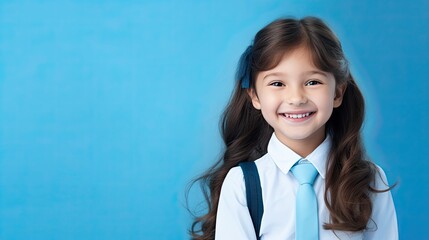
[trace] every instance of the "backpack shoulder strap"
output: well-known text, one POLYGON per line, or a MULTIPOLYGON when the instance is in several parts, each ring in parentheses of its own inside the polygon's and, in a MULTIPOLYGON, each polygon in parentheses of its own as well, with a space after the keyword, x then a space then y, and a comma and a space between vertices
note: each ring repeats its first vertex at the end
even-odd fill
POLYGON ((246 190, 246 194, 247 204, 252 221, 254 226, 257 239, 260 239, 259 236, 262 218, 264 209, 263 210, 262 191, 258 171, 255 162, 251 161, 252 162, 243 162, 239 164, 243 172, 244 176, 246 190))

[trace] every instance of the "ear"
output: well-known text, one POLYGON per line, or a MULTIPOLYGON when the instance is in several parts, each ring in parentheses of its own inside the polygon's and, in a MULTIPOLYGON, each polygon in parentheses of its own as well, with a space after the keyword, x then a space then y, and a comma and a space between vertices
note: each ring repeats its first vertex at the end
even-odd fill
POLYGON ((247 92, 252 101, 252 103, 254 107, 254 108, 259 110, 261 109, 261 105, 259 99, 255 90, 256 89, 250 88, 247 91, 247 92))
POLYGON ((334 108, 341 106, 344 94, 346 90, 347 86, 347 84, 341 84, 336 87, 334 102, 334 108))

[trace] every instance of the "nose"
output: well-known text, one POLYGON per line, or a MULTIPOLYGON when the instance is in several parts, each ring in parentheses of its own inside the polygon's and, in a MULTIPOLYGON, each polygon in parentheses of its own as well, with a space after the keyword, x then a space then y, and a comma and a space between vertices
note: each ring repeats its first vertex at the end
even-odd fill
POLYGON ((298 106, 307 103, 307 97, 306 97, 304 92, 303 89, 299 88, 294 88, 292 89, 288 89, 290 90, 286 93, 287 95, 286 100, 289 105, 298 106))

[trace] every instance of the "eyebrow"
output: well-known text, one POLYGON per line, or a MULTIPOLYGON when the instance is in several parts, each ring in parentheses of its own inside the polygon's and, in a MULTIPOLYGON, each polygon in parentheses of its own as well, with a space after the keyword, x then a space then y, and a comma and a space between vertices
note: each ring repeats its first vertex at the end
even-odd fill
MULTIPOLYGON (((328 77, 327 73, 319 70, 310 70, 312 71, 307 71, 302 74, 302 75, 306 76, 313 75, 317 74, 322 75, 326 77, 328 77)), ((263 77, 265 78, 262 79, 268 78, 266 77, 272 76, 277 77, 286 75, 288 75, 280 72, 272 72, 274 73, 270 73, 263 77)))
POLYGON ((305 75, 311 75, 318 74, 322 75, 326 77, 328 76, 327 73, 319 70, 315 70, 311 71, 305 72, 305 75))
POLYGON ((279 77, 280 76, 284 76, 284 74, 283 73, 275 72, 274 73, 270 73, 266 75, 265 75, 263 79, 264 79, 270 76, 279 77))

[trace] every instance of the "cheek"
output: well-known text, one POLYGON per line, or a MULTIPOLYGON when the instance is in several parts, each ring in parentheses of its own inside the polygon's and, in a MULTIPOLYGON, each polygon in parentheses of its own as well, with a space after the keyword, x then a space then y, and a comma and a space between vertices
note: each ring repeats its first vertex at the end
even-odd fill
POLYGON ((279 103, 278 99, 273 95, 271 94, 267 95, 269 94, 265 95, 260 98, 260 101, 261 105, 263 111, 264 110, 272 111, 278 108, 280 104, 279 103))
POLYGON ((330 93, 331 92, 327 92, 324 94, 319 96, 315 99, 314 100, 315 103, 317 103, 319 110, 323 110, 329 113, 332 113, 334 106, 334 94, 330 93))

